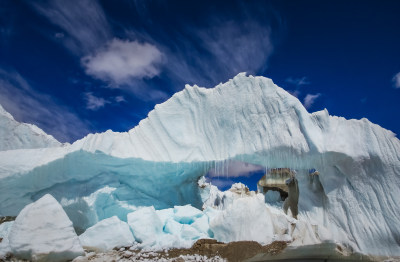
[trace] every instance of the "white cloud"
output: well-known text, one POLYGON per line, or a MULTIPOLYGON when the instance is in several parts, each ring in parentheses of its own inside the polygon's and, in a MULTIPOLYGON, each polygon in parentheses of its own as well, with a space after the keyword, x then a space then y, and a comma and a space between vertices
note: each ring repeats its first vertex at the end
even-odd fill
POLYGON ((91 110, 94 111, 95 111, 103 107, 107 104, 111 102, 101 97, 94 96, 92 92, 87 92, 83 94, 86 101, 86 108, 91 110))
POLYGON ((287 83, 292 84, 298 86, 309 85, 310 83, 307 79, 307 77, 296 78, 290 77, 285 80, 287 83))
POLYGON ((251 175, 252 173, 264 170, 266 169, 262 166, 256 165, 244 162, 234 160, 230 160, 219 164, 218 163, 216 167, 209 170, 208 175, 210 177, 226 176, 233 177, 246 176, 246 177, 251 175))
POLYGON ((57 1, 51 1, 31 2, 33 7, 37 12, 46 18, 53 24, 59 27, 63 32, 63 43, 67 49, 74 53, 79 55, 88 53, 102 45, 111 38, 111 30, 105 14, 99 3, 95 0, 63 1, 55 0, 57 1))
POLYGON ((52 135, 61 142, 71 142, 82 137, 90 132, 90 124, 86 121, 81 119, 69 108, 63 106, 55 98, 40 92, 32 88, 29 84, 21 75, 14 71, 7 71, 0 69, 0 103, 6 110, 12 114, 17 121, 29 123, 37 125, 47 133, 52 135))
POLYGON ((395 88, 400 88, 400 72, 395 75, 394 76, 392 79, 393 84, 395 88))
POLYGON ((106 46, 100 49, 93 55, 89 55, 82 58, 82 63, 85 68, 87 74, 104 81, 108 81, 116 85, 129 84, 134 79, 152 78, 160 73, 160 66, 163 60, 163 55, 157 47, 148 43, 141 43, 137 41, 131 41, 116 39, 111 40, 106 46))
POLYGON ((307 94, 305 98, 304 99, 304 103, 303 103, 305 107, 305 108, 309 109, 312 106, 316 99, 320 97, 321 95, 322 94, 318 93, 314 95, 310 94, 307 94))

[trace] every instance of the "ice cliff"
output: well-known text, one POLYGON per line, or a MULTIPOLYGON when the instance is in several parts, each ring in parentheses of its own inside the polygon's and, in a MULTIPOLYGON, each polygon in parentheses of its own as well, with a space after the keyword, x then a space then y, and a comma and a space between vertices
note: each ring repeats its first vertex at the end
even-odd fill
MULTIPOLYGON (((331 240, 346 243, 356 250, 367 253, 383 255, 400 255, 400 207, 398 203, 400 188, 400 142, 393 133, 364 119, 350 120, 329 115, 327 110, 310 114, 296 98, 274 84, 271 79, 240 74, 234 78, 211 89, 187 86, 164 103, 157 105, 139 125, 125 133, 107 132, 100 134, 92 134, 72 144, 56 147, 46 143, 39 149, 9 149, 22 148, 9 146, 8 140, 1 138, 0 165, 0 215, 16 215, 26 205, 48 193, 52 194, 62 205, 78 232, 82 232, 99 221, 116 215, 120 219, 129 223, 126 215, 144 206, 153 206, 158 210, 186 204, 201 208, 205 200, 204 195, 219 195, 207 187, 203 193, 197 184, 198 179, 205 174, 218 163, 233 159, 272 168, 296 168, 300 188, 299 219, 329 232, 331 240), (311 181, 308 172, 312 167, 320 172, 319 178, 311 181)), ((9 122, 1 122, 0 128, 8 128, 9 122)), ((29 132, 25 131, 25 136, 34 137, 29 132)))

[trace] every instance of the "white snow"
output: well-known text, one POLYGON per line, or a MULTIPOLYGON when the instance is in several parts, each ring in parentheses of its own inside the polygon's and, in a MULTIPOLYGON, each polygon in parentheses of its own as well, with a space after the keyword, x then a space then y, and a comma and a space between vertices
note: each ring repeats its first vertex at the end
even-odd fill
POLYGON ((83 249, 68 217, 60 205, 51 195, 47 194, 35 202, 26 206, 20 213, 13 224, 9 236, 9 242, 13 255, 20 258, 33 260, 50 261, 63 261, 74 258, 83 254, 83 249))
MULTIPOLYGON (((221 214, 207 207, 215 207, 226 213, 237 199, 245 202, 234 191, 219 192, 213 187, 198 188, 197 180, 212 168, 224 165, 224 161, 237 160, 270 168, 286 167, 296 169, 300 187, 299 219, 306 224, 296 224, 299 234, 311 234, 305 242, 313 242, 317 231, 320 240, 327 239, 350 244, 355 250, 378 255, 400 255, 398 240, 400 233, 400 207, 397 203, 400 190, 400 142, 393 133, 370 122, 366 119, 350 120, 329 115, 327 109, 310 114, 296 98, 274 84, 271 79, 240 74, 233 79, 212 89, 187 86, 163 104, 157 105, 153 111, 133 129, 125 133, 108 131, 101 134, 91 134, 73 144, 62 147, 0 151, 0 215, 15 215, 25 206, 46 193, 50 193, 63 203, 76 228, 86 229, 100 220, 116 215, 122 220, 138 207, 154 206, 156 210, 189 204, 199 209, 203 204, 212 225, 211 216, 217 217, 221 214), (315 181, 310 181, 307 170, 316 168, 320 174, 315 181), (101 193, 106 186, 114 189, 109 193, 101 193), (312 229, 317 224, 318 230, 312 229)), ((272 222, 275 231, 284 230, 272 222)), ((289 226, 287 235, 296 234, 289 226)), ((168 220, 160 217, 160 225, 168 220)), ((227 238, 234 236, 220 234, 227 238)), ((10 119, 8 115, 4 114, 4 118, 10 119)), ((222 222, 218 225, 224 229, 222 222)))
POLYGON ((120 220, 117 216, 113 216, 113 217, 105 219, 99 222, 93 226, 89 228, 82 234, 78 237, 83 247, 94 248, 101 251, 105 251, 110 250, 116 247, 129 246, 133 244, 134 240, 133 236, 127 223, 120 220))

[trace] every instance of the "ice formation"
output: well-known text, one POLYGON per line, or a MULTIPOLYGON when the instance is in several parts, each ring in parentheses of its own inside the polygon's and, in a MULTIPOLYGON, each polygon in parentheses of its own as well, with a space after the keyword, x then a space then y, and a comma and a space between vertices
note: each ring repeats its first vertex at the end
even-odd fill
POLYGON ((74 230, 71 222, 61 206, 51 195, 47 194, 35 202, 26 206, 17 217, 11 228, 8 236, 10 248, 12 253, 19 258, 37 261, 63 261, 74 258, 84 253, 83 249, 77 236, 74 230))
MULTIPOLYGON (((115 215, 120 219, 129 223, 129 214, 153 206, 155 211, 147 215, 160 215, 158 221, 174 233, 178 228, 183 232, 176 238, 191 237, 194 229, 207 228, 203 220, 195 225, 183 224, 171 218, 171 210, 162 212, 158 210, 187 205, 200 209, 204 204, 209 220, 216 219, 224 212, 237 212, 229 209, 241 202, 232 191, 219 192, 207 186, 202 188, 196 183, 209 169, 222 166, 225 161, 237 160, 270 168, 289 168, 296 169, 300 192, 298 220, 293 222, 287 217, 283 222, 273 217, 285 217, 280 207, 268 206, 266 222, 270 217, 275 236, 279 231, 282 238, 291 237, 295 245, 325 240, 341 242, 361 252, 379 255, 400 255, 400 206, 398 202, 400 187, 400 142, 393 133, 364 119, 351 120, 329 115, 327 110, 309 114, 299 100, 274 84, 271 79, 240 74, 231 80, 212 89, 187 86, 167 101, 159 105, 137 126, 128 132, 120 133, 109 131, 99 134, 92 134, 70 145, 57 146, 43 144, 43 148, 7 150, 21 147, 8 147, 6 138, 1 140, 0 163, 0 215, 17 215, 23 207, 48 193, 52 194, 62 205, 77 230, 81 232, 100 221, 115 215), (308 170, 314 168, 321 174, 315 179, 310 178, 308 170)), ((265 232, 271 232, 271 227, 266 225, 265 232)), ((157 227, 155 232, 165 234, 157 227)), ((26 130, 27 137, 33 136, 26 130)), ((211 232, 214 224, 211 220, 211 232)))

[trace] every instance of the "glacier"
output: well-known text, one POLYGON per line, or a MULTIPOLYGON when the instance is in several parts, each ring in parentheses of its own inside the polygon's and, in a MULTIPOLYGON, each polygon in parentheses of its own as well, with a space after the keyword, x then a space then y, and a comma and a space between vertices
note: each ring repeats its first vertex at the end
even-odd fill
MULTIPOLYGON (((357 251, 375 255, 400 255, 400 208, 398 203, 400 188, 400 142, 395 134, 365 119, 351 120, 329 115, 327 110, 309 113, 298 99, 273 83, 272 79, 250 76, 242 73, 227 82, 210 89, 188 85, 165 102, 156 106, 135 128, 123 133, 109 131, 98 134, 91 134, 71 144, 56 143, 46 135, 33 133, 37 128, 16 130, 18 136, 14 136, 14 129, 9 127, 15 124, 4 109, 0 109, 0 130, 8 130, 0 134, 0 216, 17 215, 27 205, 47 194, 54 196, 61 204, 79 235, 100 221, 115 216, 129 224, 128 215, 145 207, 153 207, 157 215, 163 210, 189 204, 195 208, 208 210, 213 207, 217 212, 209 222, 211 231, 215 230, 221 239, 228 239, 225 225, 211 221, 225 212, 235 213, 234 204, 239 208, 245 204, 236 201, 231 193, 219 192, 210 186, 199 187, 198 181, 211 169, 224 168, 224 163, 231 161, 240 161, 269 168, 290 168, 296 170, 300 191, 298 225, 291 233, 293 245, 302 245, 318 241, 333 241, 343 243, 357 251), (308 170, 315 169, 320 173, 317 179, 311 181, 308 170), (14 137, 28 137, 23 143, 12 142, 14 137)), ((270 217, 285 216, 280 208, 269 206, 264 215, 265 240, 258 235, 252 238, 267 243, 280 231, 282 237, 291 230, 290 221, 281 225, 279 220, 270 217)), ((171 221, 169 225, 172 231, 178 226, 171 221)), ((168 221, 169 211, 162 211, 168 221)))

